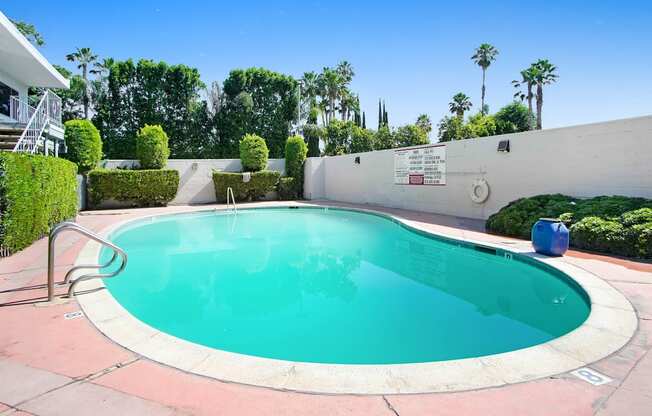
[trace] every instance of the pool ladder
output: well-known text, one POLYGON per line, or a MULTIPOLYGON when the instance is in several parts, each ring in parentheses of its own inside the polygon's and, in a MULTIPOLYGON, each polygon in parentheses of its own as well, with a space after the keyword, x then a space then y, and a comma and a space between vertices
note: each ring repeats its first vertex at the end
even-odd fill
POLYGON ((127 263, 127 254, 119 247, 89 230, 73 222, 62 222, 54 227, 49 233, 48 242, 48 278, 47 282, 48 292, 48 302, 54 301, 54 268, 55 242, 58 235, 64 231, 74 231, 83 235, 95 241, 108 248, 112 249, 113 253, 111 259, 104 264, 82 265, 77 265, 68 270, 63 281, 59 283, 59 286, 69 285, 68 292, 68 298, 74 297, 74 290, 77 284, 83 281, 98 278, 108 278, 116 276, 123 271, 127 263), (82 275, 71 281, 73 273, 82 269, 101 269, 110 266, 119 256, 122 260, 119 268, 113 272, 105 273, 90 273, 82 275))
POLYGON ((227 187, 226 194, 226 201, 227 209, 231 211, 231 206, 234 213, 237 214, 237 208, 236 204, 232 187, 227 187), (232 205, 229 205, 231 201, 232 205))

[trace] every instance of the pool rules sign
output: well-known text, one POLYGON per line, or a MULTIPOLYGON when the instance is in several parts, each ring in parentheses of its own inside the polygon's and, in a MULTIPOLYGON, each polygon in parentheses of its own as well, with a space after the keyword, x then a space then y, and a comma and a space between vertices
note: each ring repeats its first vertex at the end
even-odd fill
POLYGON ((446 185, 446 146, 442 144, 440 145, 432 145, 407 149, 394 150, 394 164, 395 184, 402 185, 446 185))

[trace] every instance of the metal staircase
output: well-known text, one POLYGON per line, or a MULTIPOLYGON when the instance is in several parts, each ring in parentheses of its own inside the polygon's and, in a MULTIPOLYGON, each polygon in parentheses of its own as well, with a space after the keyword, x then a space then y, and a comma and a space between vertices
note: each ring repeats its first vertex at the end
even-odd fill
POLYGON ((0 150, 31 153, 42 153, 46 154, 53 153, 57 157, 64 137, 64 131, 62 121, 62 101, 56 94, 46 89, 35 107, 15 96, 10 97, 10 114, 13 124, 0 126, 0 150))

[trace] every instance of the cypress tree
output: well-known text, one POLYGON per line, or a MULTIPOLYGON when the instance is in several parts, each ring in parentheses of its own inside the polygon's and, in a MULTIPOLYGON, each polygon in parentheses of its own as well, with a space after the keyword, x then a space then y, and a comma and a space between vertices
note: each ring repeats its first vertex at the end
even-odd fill
POLYGON ((362 117, 362 128, 365 129, 366 129, 366 118, 365 113, 363 110, 362 117))
POLYGON ((383 110, 383 125, 387 127, 388 127, 388 116, 387 114, 384 99, 383 101, 383 106, 382 104, 383 110))
POLYGON ((378 109, 378 128, 379 130, 382 126, 383 116, 381 105, 381 101, 379 98, 378 109))

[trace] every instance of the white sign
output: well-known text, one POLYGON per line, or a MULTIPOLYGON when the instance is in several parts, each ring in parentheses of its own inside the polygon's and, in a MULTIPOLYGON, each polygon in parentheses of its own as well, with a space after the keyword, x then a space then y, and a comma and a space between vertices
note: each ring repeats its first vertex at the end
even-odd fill
POLYGON ((442 144, 440 145, 432 145, 407 149, 396 150, 394 154, 394 164, 395 184, 402 185, 446 185, 446 146, 442 144))

